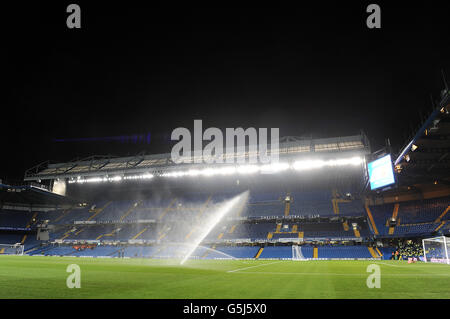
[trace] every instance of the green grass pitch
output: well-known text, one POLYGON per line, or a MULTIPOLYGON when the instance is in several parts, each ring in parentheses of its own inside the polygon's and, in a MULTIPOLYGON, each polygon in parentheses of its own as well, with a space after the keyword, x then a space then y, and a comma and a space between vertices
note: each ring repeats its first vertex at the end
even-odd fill
POLYGON ((138 298, 167 299, 217 299, 266 298, 270 299, 353 298, 403 298, 450 298, 450 266, 441 264, 410 264, 400 261, 291 261, 269 260, 189 260, 182 267, 174 260, 84 258, 58 257, 0 256, 0 298, 138 298), (81 269, 81 288, 67 289, 66 281, 69 274, 66 270, 69 264, 78 264, 81 269), (366 284, 367 277, 371 274, 366 271, 369 264, 379 264, 381 273, 381 287, 369 289, 366 284))

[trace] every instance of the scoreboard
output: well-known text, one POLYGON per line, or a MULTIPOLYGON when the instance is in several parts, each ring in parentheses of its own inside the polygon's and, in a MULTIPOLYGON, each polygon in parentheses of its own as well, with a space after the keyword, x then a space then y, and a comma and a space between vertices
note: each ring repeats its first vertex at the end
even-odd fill
POLYGON ((371 190, 378 189, 395 183, 395 179, 394 174, 393 167, 390 155, 386 155, 378 159, 368 163, 368 169, 369 179, 371 190))

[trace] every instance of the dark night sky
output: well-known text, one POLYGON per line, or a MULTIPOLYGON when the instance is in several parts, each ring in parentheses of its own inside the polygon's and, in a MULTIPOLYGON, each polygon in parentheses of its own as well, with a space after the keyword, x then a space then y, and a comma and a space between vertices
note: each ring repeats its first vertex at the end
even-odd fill
POLYGON ((322 4, 315 6, 298 5, 291 7, 251 7, 195 8, 177 5, 145 7, 140 3, 123 2, 119 4, 71 1, 80 4, 82 13, 82 30, 66 28, 66 6, 72 2, 59 1, 52 4, 47 1, 42 3, 10 5, 3 8, 2 18, 7 27, 3 27, 2 48, 7 53, 2 70, 7 83, 2 105, 3 155, 0 178, 21 179, 26 169, 46 160, 65 161, 81 156, 100 154, 126 155, 145 151, 149 153, 170 152, 171 145, 167 139, 174 128, 181 126, 191 128, 195 119, 203 119, 204 127, 280 127, 280 135, 312 135, 316 137, 328 137, 358 133, 362 129, 369 137, 375 150, 383 145, 385 138, 390 138, 396 151, 403 144, 411 125, 419 125, 420 113, 430 112, 430 93, 437 98, 442 84, 439 70, 444 69, 450 78, 450 27, 448 5, 426 2, 419 6, 406 3, 391 4, 379 2, 382 12, 382 30, 369 30, 365 23, 367 2, 322 4), (142 134, 152 135, 151 144, 106 142, 55 142, 54 139, 88 138, 142 134))

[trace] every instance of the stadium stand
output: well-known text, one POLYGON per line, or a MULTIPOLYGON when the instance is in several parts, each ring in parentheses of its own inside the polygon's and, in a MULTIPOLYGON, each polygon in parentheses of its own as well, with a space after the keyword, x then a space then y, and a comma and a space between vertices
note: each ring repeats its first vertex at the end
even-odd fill
POLYGON ((331 191, 310 191, 300 192, 291 192, 291 215, 300 215, 321 216, 330 216, 334 214, 333 211, 331 191))
MULTIPOLYGON (((404 246, 386 245, 385 240, 443 234, 450 226, 450 194, 444 194, 415 198, 409 197, 388 200, 364 191, 367 182, 363 166, 306 172, 299 178, 290 174, 273 174, 221 179, 206 178, 195 184, 189 179, 154 182, 154 186, 141 185, 138 181, 116 186, 77 183, 78 178, 87 178, 93 173, 106 176, 117 170, 126 175, 130 163, 135 171, 145 172, 149 169, 165 172, 174 169, 166 153, 139 157, 115 158, 93 157, 68 163, 53 164, 27 171, 24 178, 31 181, 66 179, 69 194, 77 194, 83 201, 74 201, 41 189, 30 187, 13 189, 9 186, 0 185, 0 196, 3 204, 18 200, 20 205, 36 200, 40 204, 51 202, 44 210, 29 206, 12 210, 1 206, 0 215, 0 243, 10 244, 21 243, 25 244, 25 252, 31 255, 69 255, 73 256, 165 258, 179 257, 192 239, 204 230, 198 223, 213 215, 217 204, 249 189, 249 197, 246 204, 235 208, 209 230, 201 245, 194 250, 191 258, 292 258, 292 245, 297 244, 304 258, 387 258, 404 246), (43 223, 49 227, 49 240, 37 240, 36 235, 43 223)), ((324 139, 287 139, 280 145, 282 158, 331 158, 360 156, 367 160, 371 155, 367 138, 362 135, 324 139)), ((420 145, 419 151, 413 152, 406 146, 396 161, 396 169, 415 170, 422 156, 420 151, 434 143, 416 135, 414 142, 420 145), (411 160, 404 160, 409 153, 411 160)), ((446 116, 439 109, 433 116, 446 116)), ((434 135, 440 129, 434 128, 434 135)))
MULTIPOLYGON (((134 257, 139 256, 161 258, 176 255, 177 250, 169 246, 158 251, 152 245, 136 247, 125 243, 131 240, 149 241, 154 243, 169 244, 174 241, 183 242, 197 230, 177 222, 182 218, 193 219, 205 217, 210 213, 213 198, 226 198, 225 194, 189 194, 184 197, 172 197, 152 199, 100 201, 87 207, 54 210, 43 212, 31 212, 4 210, 0 211, 0 242, 6 244, 25 243, 25 253, 33 255, 60 255, 117 257, 119 249, 111 242, 122 242, 125 257, 134 257), (34 233, 30 233, 36 222, 44 220, 55 226, 48 242, 37 241, 34 233), (102 245, 81 251, 74 249, 70 242, 98 242, 102 245), (53 246, 48 243, 58 241, 67 242, 62 246, 53 246)), ((208 234, 206 240, 222 242, 241 240, 272 242, 301 239, 305 241, 338 239, 343 240, 367 240, 375 236, 367 211, 358 200, 339 201, 339 215, 346 214, 347 218, 331 220, 321 216, 318 220, 316 215, 336 217, 332 199, 337 197, 331 192, 321 192, 317 191, 303 194, 296 192, 256 192, 241 215, 236 212, 231 218, 220 223, 208 234), (285 196, 290 196, 290 215, 285 215, 285 196), (310 207, 321 207, 321 211, 312 211, 310 207)), ((448 213, 450 197, 437 198, 402 202, 397 204, 368 205, 380 237, 427 236, 435 232, 437 228, 445 226, 450 217, 448 213), (396 219, 395 232, 390 234, 389 220, 396 219)), ((360 246, 348 246, 338 245, 320 246, 301 245, 304 258, 385 258, 392 252, 382 247, 380 251, 370 250, 364 244, 360 246)), ((236 258, 292 258, 291 246, 219 246, 216 250, 236 258)), ((197 258, 223 258, 223 255, 205 249, 196 252, 197 258)))
POLYGON ((350 258, 372 258, 370 252, 366 246, 353 246, 331 245, 318 246, 318 258, 337 258, 341 259, 350 258))
POLYGON ((260 256, 259 257, 260 259, 265 258, 292 258, 292 250, 291 246, 278 246, 280 247, 272 246, 268 246, 263 249, 263 250, 260 256))
POLYGON ((379 205, 369 206, 380 236, 390 237, 401 236, 406 236, 429 235, 437 231, 440 225, 444 226, 449 217, 448 213, 450 202, 450 197, 446 196, 444 197, 421 200, 417 200, 379 205), (392 220, 395 226, 389 225, 392 220), (398 210, 396 214, 396 206, 398 210))

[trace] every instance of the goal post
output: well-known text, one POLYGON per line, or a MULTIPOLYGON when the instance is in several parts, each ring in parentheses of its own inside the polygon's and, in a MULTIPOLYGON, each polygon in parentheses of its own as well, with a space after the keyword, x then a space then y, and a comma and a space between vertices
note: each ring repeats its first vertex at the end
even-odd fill
POLYGON ((17 244, 0 244, 0 255, 23 255, 24 253, 24 245, 19 243, 15 243, 17 244))
POLYGON ((445 236, 439 236, 441 237, 428 238, 422 240, 424 256, 424 261, 427 262, 443 263, 450 264, 449 254, 450 250, 450 238, 445 236))
POLYGON ((298 245, 292 245, 292 260, 306 260, 306 259, 303 255, 301 249, 298 245))

